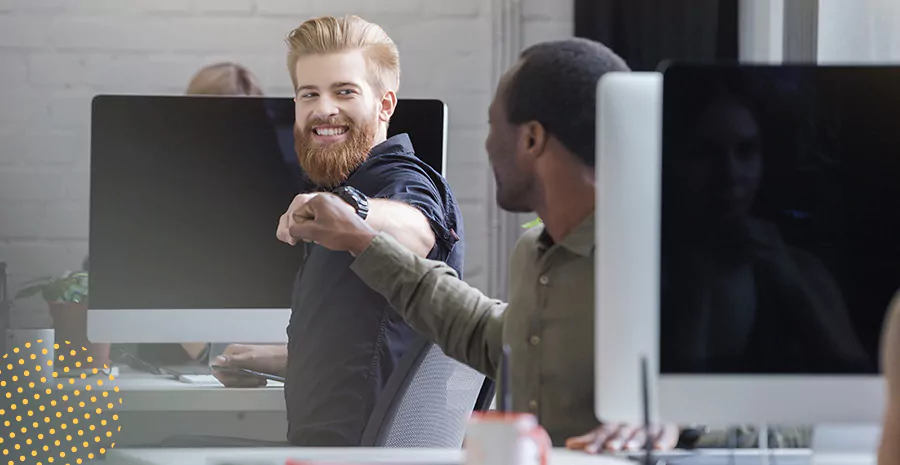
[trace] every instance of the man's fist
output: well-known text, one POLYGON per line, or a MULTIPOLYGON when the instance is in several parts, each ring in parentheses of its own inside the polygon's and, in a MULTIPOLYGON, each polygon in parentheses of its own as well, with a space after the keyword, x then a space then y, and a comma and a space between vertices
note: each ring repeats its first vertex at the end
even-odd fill
POLYGON ((287 227, 289 237, 295 244, 297 240, 316 243, 331 250, 340 251, 347 251, 356 256, 364 250, 376 235, 376 231, 358 216, 354 208, 338 197, 332 194, 318 194, 311 198, 295 200, 288 212, 287 227))
POLYGON ((296 241, 290 234, 290 227, 295 223, 294 218, 294 213, 299 209, 307 202, 319 194, 298 194, 293 200, 284 214, 280 217, 278 226, 276 232, 277 239, 290 245, 295 245, 296 241))

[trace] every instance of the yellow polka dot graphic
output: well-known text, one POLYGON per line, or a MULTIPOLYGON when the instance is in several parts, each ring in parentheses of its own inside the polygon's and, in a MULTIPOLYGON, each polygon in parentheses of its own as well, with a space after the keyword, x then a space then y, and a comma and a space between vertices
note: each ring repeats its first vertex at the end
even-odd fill
MULTIPOLYGON (((81 368, 80 361, 57 370, 56 365, 73 358, 85 359, 86 349, 66 342, 53 345, 53 354, 48 353, 48 345, 41 340, 26 342, 23 347, 15 347, 3 357, 0 367, 0 425, 0 465, 80 465, 99 458, 115 446, 114 437, 121 429, 118 423, 122 400, 119 389, 115 384, 115 377, 109 374, 108 368, 81 368)), ((93 361, 87 357, 88 364, 93 361)))

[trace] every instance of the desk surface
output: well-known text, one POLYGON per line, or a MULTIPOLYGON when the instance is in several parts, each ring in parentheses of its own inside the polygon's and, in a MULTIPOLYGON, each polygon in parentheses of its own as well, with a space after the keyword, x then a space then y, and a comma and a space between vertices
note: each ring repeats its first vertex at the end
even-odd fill
POLYGON ((270 382, 268 386, 259 388, 226 388, 210 376, 205 379, 200 378, 193 382, 183 382, 169 377, 124 369, 112 380, 100 375, 83 379, 74 379, 72 384, 61 380, 67 389, 81 389, 90 383, 96 391, 112 390, 118 387, 123 401, 121 411, 214 411, 218 412, 263 411, 281 412, 285 410, 282 384, 270 382), (103 385, 97 386, 97 380, 104 380, 103 385))
MULTIPOLYGON (((440 449, 344 448, 210 449, 121 449, 108 451, 107 465, 284 465, 286 458, 313 460, 339 460, 362 464, 401 465, 463 465, 464 453, 460 450, 440 449)), ((773 454, 745 450, 735 453, 733 462, 730 457, 732 451, 712 450, 670 458, 670 463, 681 465, 757 465, 761 464, 782 465, 808 465, 812 463, 810 451, 796 450, 783 450, 773 454)), ((595 456, 563 449, 554 449, 550 465, 636 465, 634 461, 608 456, 595 456)), ((816 465, 876 465, 874 454, 829 454, 817 457, 816 465)))
MULTIPOLYGON (((455 449, 405 449, 383 448, 278 448, 272 449, 130 449, 111 450, 107 455, 107 465, 244 465, 284 465, 287 458, 313 460, 339 460, 363 464, 400 465, 462 465, 464 457, 463 451, 455 449)), ((555 448, 551 461, 551 465, 617 465, 634 464, 623 459, 595 456, 555 448)))

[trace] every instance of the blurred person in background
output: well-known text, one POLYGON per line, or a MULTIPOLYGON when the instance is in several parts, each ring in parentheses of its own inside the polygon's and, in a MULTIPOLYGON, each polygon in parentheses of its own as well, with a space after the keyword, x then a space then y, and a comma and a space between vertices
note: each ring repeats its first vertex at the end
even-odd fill
POLYGON ((223 62, 203 67, 191 80, 186 91, 186 95, 209 95, 232 96, 263 96, 257 77, 245 67, 239 64, 230 62, 223 62))

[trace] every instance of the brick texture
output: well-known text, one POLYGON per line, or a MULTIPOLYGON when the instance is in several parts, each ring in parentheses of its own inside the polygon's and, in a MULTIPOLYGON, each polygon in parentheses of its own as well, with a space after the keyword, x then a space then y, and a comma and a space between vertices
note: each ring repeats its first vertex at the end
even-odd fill
MULTIPOLYGON (((0 0, 0 261, 8 261, 13 288, 26 279, 77 268, 88 250, 90 98, 99 93, 181 93, 195 72, 207 64, 227 60, 242 62, 258 75, 267 95, 287 96, 292 94, 284 60, 284 34, 307 18, 325 14, 357 14, 382 25, 400 46, 403 71, 400 98, 440 98, 449 105, 448 176, 461 202, 467 231, 466 279, 478 288, 486 289, 489 226, 487 206, 495 200, 487 181, 491 175, 483 144, 487 131, 487 108, 493 92, 493 22, 491 1, 481 0, 0 0)), ((523 0, 524 36, 527 42, 571 35, 572 6, 551 0, 523 0)), ((47 321, 41 301, 18 302, 17 325, 30 326, 47 321)))

